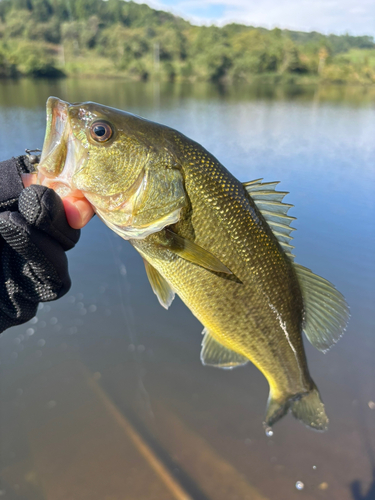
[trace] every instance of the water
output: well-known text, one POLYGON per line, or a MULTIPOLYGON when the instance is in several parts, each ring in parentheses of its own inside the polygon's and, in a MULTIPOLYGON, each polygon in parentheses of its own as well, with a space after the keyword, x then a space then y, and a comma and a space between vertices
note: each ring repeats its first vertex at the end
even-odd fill
POLYGON ((253 365, 227 372, 201 366, 199 358, 202 326, 177 298, 168 312, 161 308, 149 285, 140 255, 95 218, 84 230, 78 246, 68 254, 73 287, 68 295, 55 303, 42 304, 35 320, 4 333, 0 339, 1 381, 1 436, 0 496, 6 499, 178 499, 182 498, 226 500, 261 499, 277 500, 312 499, 365 500, 375 499, 375 324, 373 312, 375 293, 375 205, 373 193, 375 176, 375 90, 358 88, 233 88, 228 90, 202 85, 170 85, 127 83, 118 80, 39 82, 0 82, 0 159, 43 145, 46 99, 50 94, 71 101, 91 100, 121 108, 174 127, 202 144, 242 181, 263 177, 266 181, 281 180, 280 189, 291 192, 285 201, 296 206, 289 212, 296 217, 294 239, 296 260, 333 282, 347 298, 352 313, 347 333, 334 349, 325 356, 306 344, 310 370, 321 391, 331 421, 327 434, 314 433, 289 416, 273 427, 273 435, 266 436, 262 424, 268 389, 265 379, 253 365))

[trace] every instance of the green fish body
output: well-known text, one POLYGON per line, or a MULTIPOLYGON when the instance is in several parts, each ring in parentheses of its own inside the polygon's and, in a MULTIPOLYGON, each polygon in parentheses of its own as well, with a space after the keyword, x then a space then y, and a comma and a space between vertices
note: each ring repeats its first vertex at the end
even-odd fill
POLYGON ((204 326, 201 359, 205 365, 227 368, 243 365, 250 361, 264 374, 271 386, 264 426, 270 427, 291 409, 294 416, 316 430, 326 430, 328 422, 318 391, 309 373, 302 340, 303 330, 313 345, 325 352, 341 336, 348 319, 348 309, 344 299, 332 284, 293 262, 290 240, 292 218, 286 214, 290 206, 282 203, 285 193, 275 191, 276 183, 263 183, 259 180, 242 184, 200 145, 174 130, 121 111, 92 103, 70 105, 51 97, 47 105, 47 131, 39 171, 39 181, 54 188, 63 196, 71 192, 81 192, 93 205, 97 214, 106 224, 134 246, 144 259, 148 278, 161 304, 168 309, 176 292, 204 326))

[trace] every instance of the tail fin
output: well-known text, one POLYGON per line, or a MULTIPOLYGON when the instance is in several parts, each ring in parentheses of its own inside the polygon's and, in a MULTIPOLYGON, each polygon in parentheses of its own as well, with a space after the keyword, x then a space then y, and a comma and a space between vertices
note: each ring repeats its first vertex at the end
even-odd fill
POLYGON ((313 382, 313 387, 308 393, 300 394, 286 398, 282 400, 274 398, 271 390, 270 393, 267 408, 265 423, 265 427, 269 429, 290 410, 295 418, 296 418, 312 429, 323 432, 327 430, 329 421, 326 415, 324 405, 321 400, 319 391, 313 382))
POLYGON ((293 402, 291 406, 292 412, 294 417, 301 421, 306 425, 318 431, 327 431, 329 420, 325 412, 325 408, 323 403, 321 400, 319 391, 313 382, 313 389, 299 400, 293 402))

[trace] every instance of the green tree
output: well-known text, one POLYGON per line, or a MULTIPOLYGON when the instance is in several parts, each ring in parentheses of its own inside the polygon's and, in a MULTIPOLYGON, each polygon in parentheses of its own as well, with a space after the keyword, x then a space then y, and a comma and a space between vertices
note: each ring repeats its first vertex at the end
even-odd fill
POLYGON ((1 74, 7 74, 9 66, 22 74, 42 74, 57 68, 63 59, 68 62, 66 67, 76 74, 112 68, 114 72, 131 78, 144 79, 154 75, 168 80, 183 79, 223 82, 238 80, 250 81, 255 78, 286 80, 307 74, 325 81, 347 81, 365 83, 373 83, 375 45, 372 37, 365 36, 361 37, 331 35, 326 36, 316 32, 307 33, 287 30, 258 28, 232 23, 220 28, 216 26, 193 26, 188 22, 169 13, 153 9, 147 5, 124 0, 0 0, 0 37, 2 44, 1 74), (366 58, 359 55, 366 53, 366 58))

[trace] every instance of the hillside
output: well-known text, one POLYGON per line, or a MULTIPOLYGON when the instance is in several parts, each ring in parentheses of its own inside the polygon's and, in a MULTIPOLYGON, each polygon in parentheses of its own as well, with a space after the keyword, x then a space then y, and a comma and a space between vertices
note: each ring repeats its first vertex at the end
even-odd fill
POLYGON ((195 26, 183 19, 166 12, 155 10, 145 5, 119 0, 0 0, 0 77, 29 76, 95 76, 112 77, 117 76, 142 80, 153 78, 170 80, 209 81, 217 82, 256 81, 309 83, 313 82, 375 84, 375 41, 369 36, 330 35, 326 36, 316 32, 308 33, 276 29, 270 30, 237 24, 230 24, 221 28, 214 26, 195 26))

